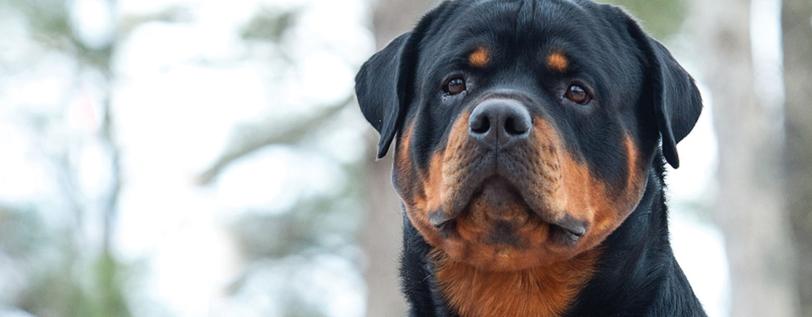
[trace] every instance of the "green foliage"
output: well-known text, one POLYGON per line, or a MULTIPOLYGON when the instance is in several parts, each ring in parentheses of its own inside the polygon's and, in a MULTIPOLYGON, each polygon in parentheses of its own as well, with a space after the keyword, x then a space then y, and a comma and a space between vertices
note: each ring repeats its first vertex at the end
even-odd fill
POLYGON ((25 19, 34 38, 46 47, 52 49, 70 54, 84 64, 103 69, 108 69, 113 50, 110 45, 98 48, 91 48, 77 38, 71 26, 69 13, 64 0, 11 0, 4 5, 9 5, 13 9, 19 11, 25 19))
POLYGON ((130 316, 124 297, 124 290, 121 280, 122 266, 108 256, 100 255, 86 270, 76 258, 67 257, 56 263, 52 263, 49 267, 36 275, 34 280, 20 301, 20 307, 41 316, 123 317, 130 316))
POLYGON ((123 274, 127 269, 113 257, 108 254, 103 254, 97 258, 97 260, 91 272, 94 272, 93 280, 93 284, 90 288, 91 294, 95 294, 95 297, 90 297, 92 305, 88 314, 82 314, 79 316, 96 316, 100 317, 113 316, 117 316, 126 317, 131 315, 128 308, 124 294, 123 274))
POLYGON ((100 255, 91 263, 82 263, 75 255, 63 254, 62 258, 34 273, 34 279, 20 300, 19 306, 24 309, 40 316, 93 317, 127 317, 131 315, 125 301, 122 279, 123 266, 108 256, 100 255))
POLYGON ((261 261, 271 259, 278 259, 294 255, 302 255, 314 250, 318 253, 328 253, 335 248, 356 242, 351 239, 359 228, 360 214, 354 211, 360 208, 354 205, 359 199, 352 187, 348 186, 344 190, 332 195, 305 198, 294 204, 294 210, 286 211, 279 214, 261 214, 249 213, 243 216, 232 225, 230 232, 235 236, 243 257, 250 261, 261 261))
POLYGON ((36 252, 43 244, 44 226, 36 211, 29 209, 16 209, 0 207, 0 250, 5 253, 13 257, 21 257, 36 252))
POLYGON ((685 1, 675 0, 605 0, 605 2, 621 6, 634 15, 647 31, 652 33, 656 38, 663 39, 674 34, 678 31, 683 22, 687 10, 685 1))
POLYGON ((242 30, 242 38, 249 40, 262 40, 274 42, 278 42, 284 34, 295 22, 298 13, 294 11, 282 12, 278 12, 267 9, 258 12, 242 30))
POLYGON ((12 256, 18 264, 24 275, 28 277, 25 288, 17 299, 16 306, 39 316, 72 317, 125 317, 130 316, 125 300, 123 283, 126 267, 105 253, 91 258, 81 252, 74 237, 73 229, 60 229, 48 228, 40 218, 40 213, 32 209, 17 210, 10 208, 0 208, 0 251, 12 256))
MULTIPOLYGON (((228 288, 230 294, 238 294, 248 286, 252 278, 259 276, 268 269, 285 271, 286 280, 281 284, 297 283, 296 274, 309 274, 296 264, 310 262, 318 255, 331 254, 354 260, 355 253, 346 253, 359 243, 356 239, 361 226, 362 216, 360 203, 361 187, 363 172, 360 164, 352 163, 341 166, 347 178, 335 192, 303 197, 293 204, 290 210, 276 211, 272 213, 243 213, 229 228, 241 252, 241 256, 248 264, 240 277, 234 280, 228 288)), ((280 314, 287 317, 318 317, 327 316, 327 311, 322 307, 306 300, 308 294, 300 289, 291 287, 290 291, 276 296, 272 299, 282 307, 280 314)))
MULTIPOLYGON (((16 299, 15 306, 39 316, 125 317, 131 316, 124 296, 123 273, 126 268, 111 255, 83 237, 83 228, 72 223, 60 228, 54 228, 39 220, 42 210, 11 211, 0 208, 0 251, 12 255, 18 267, 27 278, 24 288, 16 299)), ((68 55, 81 65, 94 68, 105 74, 109 74, 115 41, 98 48, 90 47, 78 38, 71 26, 67 0, 8 0, 0 5, 16 12, 23 17, 32 36, 45 49, 55 51, 68 55)))
POLYGON ((283 316, 288 317, 324 317, 325 315, 322 311, 315 307, 311 304, 303 302, 300 297, 294 296, 290 296, 285 302, 286 304, 283 313, 282 311, 283 316))

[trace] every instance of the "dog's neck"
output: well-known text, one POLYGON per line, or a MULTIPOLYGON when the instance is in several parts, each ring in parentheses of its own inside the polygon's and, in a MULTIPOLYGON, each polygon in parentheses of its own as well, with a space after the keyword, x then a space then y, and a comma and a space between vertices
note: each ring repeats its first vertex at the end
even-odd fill
POLYGON ((663 193, 662 168, 650 168, 647 188, 639 205, 626 221, 597 248, 554 266, 517 272, 482 272, 464 264, 447 261, 435 252, 414 232, 409 223, 405 223, 406 237, 411 237, 411 241, 404 241, 403 276, 404 288, 414 309, 412 316, 562 316, 625 315, 650 315, 645 309, 658 301, 675 300, 685 307, 699 305, 694 296, 675 299, 679 292, 669 292, 674 287, 691 289, 674 258, 668 241, 667 214, 663 193))
POLYGON ((579 255, 572 259, 547 266, 518 271, 502 272, 492 272, 479 270, 465 263, 450 261, 441 255, 433 257, 435 279, 443 296, 459 316, 529 316, 552 317, 561 315, 594 273, 599 255, 598 250, 590 250, 579 255))

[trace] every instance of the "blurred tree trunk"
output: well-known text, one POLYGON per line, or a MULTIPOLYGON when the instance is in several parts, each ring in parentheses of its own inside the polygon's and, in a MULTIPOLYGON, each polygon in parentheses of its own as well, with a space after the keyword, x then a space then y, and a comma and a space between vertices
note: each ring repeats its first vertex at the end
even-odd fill
POLYGON ((797 271, 801 305, 800 316, 812 316, 812 200, 812 135, 812 85, 812 28, 812 0, 783 0, 782 21, 786 98, 785 120, 786 126, 786 173, 785 177, 789 208, 794 231, 794 242, 797 250, 795 267, 797 271))
MULTIPOLYGON (((398 275, 399 259, 402 246, 402 218, 400 214, 400 202, 393 190, 391 180, 391 170, 392 162, 391 155, 380 161, 374 161, 377 138, 370 136, 367 140, 367 160, 365 185, 366 191, 366 223, 362 233, 362 243, 367 259, 367 266, 365 274, 367 290, 367 306, 366 315, 371 317, 384 316, 403 316, 406 312, 405 301, 399 287, 400 283, 398 275)), ((433 0, 416 0, 410 1, 380 0, 374 5, 372 26, 377 48, 382 48, 398 35, 408 31, 416 24, 419 17, 431 7, 433 0)))
POLYGON ((711 92, 715 127, 719 145, 718 194, 715 208, 717 220, 724 234, 731 275, 731 316, 741 317, 752 316, 796 316, 794 281, 790 230, 781 181, 782 145, 781 127, 777 127, 777 107, 760 103, 755 92, 750 33, 750 0, 693 0, 691 9, 695 20, 692 24, 698 43, 697 47, 704 80, 711 92))

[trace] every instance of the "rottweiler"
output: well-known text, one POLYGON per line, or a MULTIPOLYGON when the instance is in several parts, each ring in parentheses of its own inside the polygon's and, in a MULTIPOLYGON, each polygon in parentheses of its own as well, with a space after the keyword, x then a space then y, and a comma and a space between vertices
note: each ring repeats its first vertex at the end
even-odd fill
POLYGON ((365 63, 356 77, 356 95, 363 115, 380 134, 377 156, 383 158, 396 138, 392 180, 403 206, 404 243, 401 263, 402 289, 410 306, 409 316, 702 316, 706 314, 674 257, 669 242, 664 176, 666 162, 677 169, 679 162, 676 144, 692 130, 701 112, 702 100, 693 80, 663 45, 646 34, 635 20, 618 7, 584 0, 448 0, 427 13, 412 30, 398 37, 365 63))

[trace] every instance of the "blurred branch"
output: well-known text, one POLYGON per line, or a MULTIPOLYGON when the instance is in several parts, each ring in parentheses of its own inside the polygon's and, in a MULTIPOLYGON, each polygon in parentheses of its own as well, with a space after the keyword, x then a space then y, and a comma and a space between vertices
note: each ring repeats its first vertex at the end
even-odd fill
POLYGON ((237 141, 207 169, 198 176, 197 182, 202 185, 210 184, 220 173, 232 163, 244 157, 270 145, 284 143, 292 143, 302 138, 312 131, 317 129, 348 105, 352 103, 354 99, 354 94, 326 108, 313 117, 298 123, 286 125, 289 128, 279 131, 276 124, 265 123, 249 128, 249 132, 244 133, 244 139, 237 141))
POLYGON ((279 42, 286 31, 290 29, 299 13, 298 11, 280 12, 276 12, 268 9, 264 9, 257 13, 242 30, 241 35, 244 39, 253 40, 267 40, 273 42, 279 42))
POLYGON ((107 75, 106 90, 104 94, 102 102, 103 106, 103 119, 100 134, 100 139, 104 147, 107 149, 110 161, 110 182, 108 192, 102 206, 104 214, 102 227, 103 231, 103 244, 102 249, 106 256, 110 256, 111 252, 111 245, 115 229, 115 225, 119 210, 119 199, 122 188, 122 172, 120 148, 115 139, 115 123, 112 102, 112 78, 111 69, 108 58, 107 68, 105 72, 107 75))
POLYGON ((187 22, 191 20, 191 16, 192 14, 188 8, 178 6, 175 6, 153 13, 137 15, 128 15, 121 17, 120 21, 117 28, 117 33, 123 36, 129 35, 132 31, 146 23, 161 22, 187 22))
MULTIPOLYGON (((348 182, 337 191, 327 195, 312 197, 303 197, 283 210, 276 211, 270 214, 262 210, 248 211, 236 221, 229 225, 228 229, 235 241, 241 257, 245 262, 245 267, 240 274, 231 281, 227 293, 236 294, 257 274, 282 262, 331 254, 341 256, 347 247, 352 247, 356 243, 354 234, 358 229, 359 224, 356 220, 360 209, 355 207, 360 189, 348 182), (338 217, 342 221, 336 221, 338 217)), ((355 171, 354 175, 361 174, 355 171)))
MULTIPOLYGON (((32 32, 32 38, 48 49, 69 54, 84 64, 99 68, 107 68, 114 44, 110 43, 101 47, 90 47, 76 36, 70 21, 70 10, 63 0, 40 0, 36 1, 20 0, 12 0, 8 3, 24 16, 32 32)), ((189 12, 182 7, 172 7, 156 13, 141 15, 134 15, 117 18, 114 27, 113 41, 124 37, 141 25, 151 22, 175 22, 188 20, 189 12)), ((108 8, 116 7, 116 0, 107 0, 108 8)))

